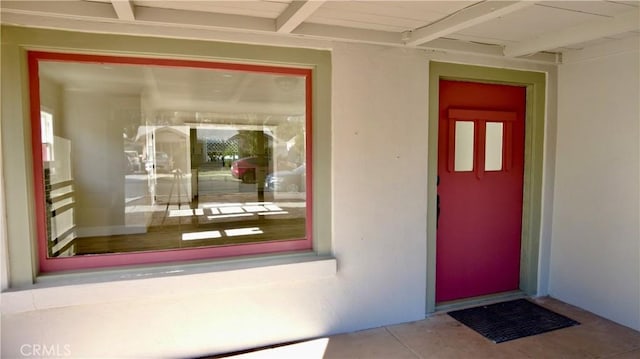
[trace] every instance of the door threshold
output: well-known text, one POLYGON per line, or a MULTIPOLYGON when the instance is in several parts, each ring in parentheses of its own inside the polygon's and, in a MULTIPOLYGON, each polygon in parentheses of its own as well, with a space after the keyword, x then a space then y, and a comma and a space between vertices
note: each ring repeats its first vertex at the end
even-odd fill
POLYGON ((428 314, 435 314, 442 313, 454 310, 464 309, 466 308, 492 304, 504 301, 519 299, 527 297, 526 293, 520 290, 511 291, 475 297, 436 303, 434 312, 428 314))

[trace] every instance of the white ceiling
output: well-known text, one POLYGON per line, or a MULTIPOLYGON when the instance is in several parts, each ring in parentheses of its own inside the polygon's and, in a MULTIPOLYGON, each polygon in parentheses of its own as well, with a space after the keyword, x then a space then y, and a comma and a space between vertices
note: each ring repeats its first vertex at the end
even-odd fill
POLYGON ((228 33, 251 33, 271 36, 322 39, 469 52, 479 52, 493 56, 524 57, 532 61, 557 62, 562 52, 579 50, 596 44, 631 37, 640 39, 640 1, 440 1, 418 0, 409 1, 267 0, 200 0, 196 1, 142 0, 77 0, 19 1, 1 0, 1 20, 3 24, 131 34, 149 34, 162 28, 161 35, 190 38, 207 38, 207 29, 228 33))
MULTIPOLYGON (((297 116, 303 119, 306 107, 305 84, 302 76, 270 74, 232 70, 158 66, 149 65, 143 66, 120 64, 65 62, 61 61, 40 61, 39 66, 39 77, 64 88, 66 97, 89 93, 119 97, 136 96, 140 98, 148 115, 158 117, 173 118, 172 123, 183 122, 200 122, 203 118, 220 124, 234 118, 235 123, 249 124, 259 120, 263 124, 267 118, 271 123, 287 120, 297 116)), ((48 85, 48 89, 56 88, 48 85)))

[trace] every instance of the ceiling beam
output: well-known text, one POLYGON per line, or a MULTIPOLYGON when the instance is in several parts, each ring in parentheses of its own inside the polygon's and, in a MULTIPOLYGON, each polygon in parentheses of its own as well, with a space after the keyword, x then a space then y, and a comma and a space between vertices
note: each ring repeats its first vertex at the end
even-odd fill
POLYGON ((312 14, 326 1, 324 0, 294 0, 289 5, 278 17, 276 20, 276 31, 280 33, 290 33, 309 17, 312 14))
MULTIPOLYGON (((438 52, 455 53, 467 55, 488 56, 490 57, 505 58, 503 54, 503 47, 499 45, 492 45, 476 43, 453 39, 445 38, 440 38, 418 47, 438 52)), ((534 63, 559 63, 560 59, 556 54, 552 53, 541 52, 524 58, 518 58, 519 61, 526 61, 534 63)))
POLYGON ((2 23, 4 23, 5 15, 10 13, 19 14, 49 16, 70 19, 100 19, 105 21, 116 20, 117 16, 111 3, 104 3, 81 1, 12 1, 2 0, 0 3, 0 11, 2 14, 2 23))
POLYGON ((321 39, 342 40, 352 42, 366 43, 384 45, 403 46, 400 33, 394 32, 363 29, 339 26, 310 23, 303 23, 290 34, 321 39))
MULTIPOLYGON (((142 7, 135 8, 135 21, 123 21, 118 18, 111 3, 81 1, 77 2, 59 1, 20 1, 0 0, 0 7, 3 25, 38 27, 83 32, 123 34, 127 35, 246 43, 253 44, 266 44, 276 46, 294 46, 304 48, 331 48, 332 44, 324 41, 337 41, 355 43, 364 43, 397 47, 406 47, 399 32, 395 32, 316 24, 304 22, 289 34, 282 34, 274 31, 275 25, 273 19, 227 14, 200 13, 196 11, 177 10, 142 7)), ((493 45, 486 45, 450 39, 441 38, 415 48, 433 52, 452 53, 504 58, 501 47, 493 45)), ((536 55, 516 60, 547 64, 556 62, 555 55, 541 53, 536 55)))
POLYGON ((635 9, 609 18, 602 18, 581 23, 577 25, 562 29, 544 33, 534 38, 510 45, 505 46, 504 51, 504 55, 510 57, 522 56, 536 53, 542 51, 555 49, 569 45, 576 44, 631 31, 636 31, 640 30, 640 11, 635 9))
POLYGON ((163 26, 188 27, 204 29, 221 29, 251 32, 257 31, 262 32, 274 33, 274 19, 241 15, 203 12, 187 10, 182 10, 166 9, 150 7, 138 7, 136 10, 136 23, 155 24, 163 26))
POLYGON ((533 5, 537 2, 535 1, 483 1, 463 9, 444 19, 405 34, 405 44, 411 46, 417 46, 479 24, 489 21, 533 5))
POLYGON ((120 20, 126 20, 131 21, 135 20, 134 9, 134 5, 131 0, 111 0, 111 3, 117 15, 120 20))

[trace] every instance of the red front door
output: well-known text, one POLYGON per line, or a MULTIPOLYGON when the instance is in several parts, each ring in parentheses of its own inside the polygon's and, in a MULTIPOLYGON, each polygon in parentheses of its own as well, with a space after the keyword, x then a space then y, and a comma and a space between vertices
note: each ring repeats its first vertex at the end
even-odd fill
POLYGON ((438 193, 439 197, 439 211, 436 254, 436 302, 441 302, 514 290, 519 288, 521 228, 523 189, 526 87, 441 80, 439 87, 438 193))

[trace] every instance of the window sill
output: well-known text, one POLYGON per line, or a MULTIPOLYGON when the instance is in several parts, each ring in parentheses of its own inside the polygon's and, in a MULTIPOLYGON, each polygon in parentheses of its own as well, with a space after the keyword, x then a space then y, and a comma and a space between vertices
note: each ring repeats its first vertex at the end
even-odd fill
POLYGON ((1 294, 2 314, 8 314, 79 305, 88 305, 169 296, 184 296, 209 293, 237 288, 257 287, 294 281, 331 277, 337 273, 337 263, 335 258, 308 253, 237 259, 213 262, 98 271, 38 276, 36 283, 30 287, 12 289, 1 294))

